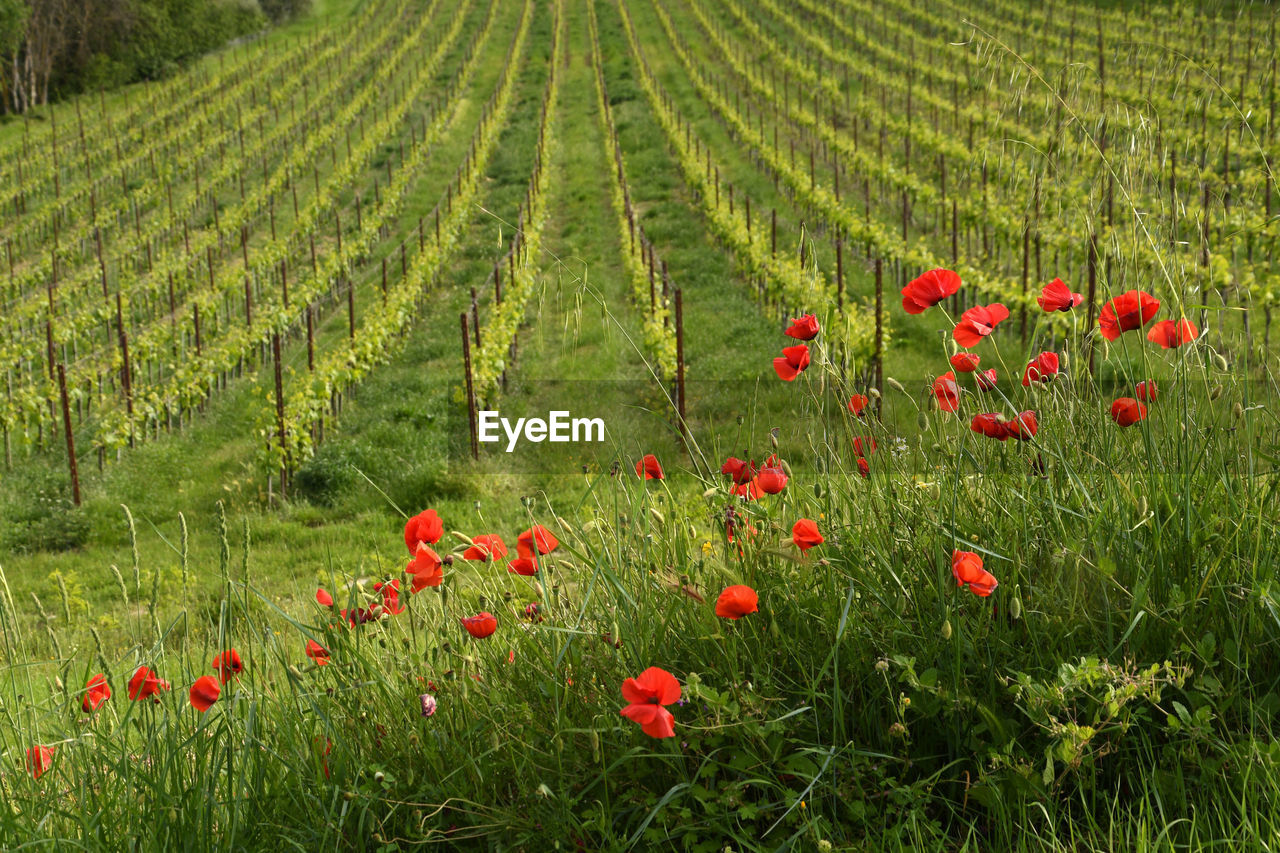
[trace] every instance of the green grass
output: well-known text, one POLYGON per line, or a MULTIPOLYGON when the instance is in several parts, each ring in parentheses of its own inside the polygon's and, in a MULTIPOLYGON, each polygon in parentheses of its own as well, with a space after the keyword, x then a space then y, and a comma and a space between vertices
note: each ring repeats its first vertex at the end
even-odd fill
MULTIPOLYGON (((979 398, 964 377, 960 416, 940 413, 924 386, 944 370, 950 320, 941 308, 909 317, 885 288, 894 331, 881 419, 856 422, 843 407, 864 366, 832 364, 819 335, 813 365, 794 384, 777 381, 770 360, 792 341, 709 233, 637 83, 616 6, 597 2, 604 69, 641 221, 684 295, 691 443, 687 453, 670 423, 669 402, 640 350, 642 307, 630 304, 596 109, 586 3, 564 0, 564 52, 541 279, 497 408, 506 416, 539 416, 554 408, 607 420, 605 445, 490 448, 469 460, 457 318, 477 291, 482 325, 492 306, 492 263, 502 255, 529 179, 557 4, 539 4, 514 106, 458 252, 387 364, 347 393, 315 456, 299 465, 283 505, 271 505, 251 422, 272 382, 269 368, 246 370, 187 427, 87 473, 85 506, 70 507, 60 453, 21 458, 0 485, 0 846, 166 849, 409 850, 429 845, 498 850, 1269 849, 1279 845, 1280 752, 1275 722, 1280 700, 1275 374, 1233 319, 1224 333, 1166 353, 1131 331, 1098 355, 1098 379, 1086 372, 1080 331, 1056 339, 1067 369, 1052 385, 1023 390, 1020 370, 1045 338, 1020 346, 1013 318, 975 351, 1001 373, 1001 394, 979 398), (444 518, 445 585, 401 598, 407 611, 352 628, 314 602, 321 586, 346 610, 379 602, 373 583, 404 575, 403 516, 431 506, 444 518), (672 739, 652 740, 621 715, 623 681, 656 665, 682 685, 672 739), (460 557, 471 535, 499 532, 514 552, 517 533, 545 523, 562 542, 530 579, 460 557), (791 474, 785 491, 745 503, 732 498, 718 466, 729 454, 761 460, 775 452, 791 474), (191 709, 186 691, 224 648, 236 648, 246 665, 206 714, 191 709), (1037 411, 1034 442, 995 442, 968 429, 973 413, 1037 411), (1147 421, 1122 430, 1107 415, 1111 400, 1148 375, 1161 382, 1147 421), (1000 584, 988 599, 955 585, 952 550, 975 551, 1000 584), (731 583, 755 588, 760 610, 734 622, 714 615, 714 599, 731 583), (129 701, 127 681, 145 663, 173 685, 156 703, 129 701), (90 716, 79 708, 88 677, 107 673, 114 695, 90 716), (796 520, 814 519, 827 541, 803 554, 790 541, 796 520), (494 636, 471 639, 458 620, 483 610, 498 617, 494 636), (33 744, 55 746, 52 768, 35 780, 23 764, 33 744), (633 467, 644 452, 658 455, 667 479, 642 482, 633 467), (859 476, 852 438, 875 437, 868 478, 859 476), (330 649, 327 667, 303 654, 308 638, 330 649), (439 709, 423 717, 420 694, 434 695, 439 709)), ((794 241, 804 215, 697 100, 646 1, 629 5, 655 70, 738 186, 773 207, 794 241)), ((456 127, 444 137, 377 259, 428 214, 463 155, 512 31, 518 5, 508 1, 456 127)), ((378 263, 357 271, 358 317, 378 309, 378 263)), ((338 304, 318 327, 320 348, 344 345, 346 307, 338 304)), ((291 341, 285 362, 301 376, 306 344, 291 341)), ((868 271, 856 266, 850 289, 868 293, 868 271)))

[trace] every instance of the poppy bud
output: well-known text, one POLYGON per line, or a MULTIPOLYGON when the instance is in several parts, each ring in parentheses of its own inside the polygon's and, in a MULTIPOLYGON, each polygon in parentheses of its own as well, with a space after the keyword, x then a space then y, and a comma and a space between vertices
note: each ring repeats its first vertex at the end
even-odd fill
POLYGON ((879 400, 881 397, 879 390, 873 387, 873 388, 868 389, 867 395, 873 399, 879 400))
POLYGON ((822 488, 821 483, 815 481, 813 488, 813 492, 816 499, 822 499, 822 488))
POLYGON ((344 800, 348 801, 352 801, 355 797, 354 793, 350 791, 344 791, 343 796, 344 800))
POLYGON ((947 641, 951 639, 953 632, 952 626, 949 618, 944 620, 940 633, 943 640, 947 641))
POLYGON ((929 425, 928 415, 922 411, 917 413, 917 425, 920 430, 927 430, 929 425))
POLYGON ((900 392, 906 393, 904 387, 895 379, 891 377, 886 377, 885 382, 892 388, 900 392))
POLYGON ((1020 620, 1022 613, 1022 605, 1020 597, 1020 586, 1015 585, 1014 596, 1010 606, 1010 616, 1015 621, 1020 620))
POLYGON ((600 759, 600 744, 598 731, 592 729, 590 733, 590 739, 592 750, 593 761, 597 763, 600 759))
POLYGON ((1229 365, 1227 359, 1220 353, 1215 353, 1214 356, 1216 364, 1221 371, 1226 372, 1229 370, 1229 365))
POLYGON ((1232 410, 1233 416, 1237 419, 1243 418, 1244 411, 1242 405, 1238 402, 1233 404, 1232 410))
POLYGON ((1140 518, 1145 518, 1148 512, 1148 503, 1145 496, 1140 496, 1138 504, 1138 512, 1140 518))
POLYGON ((664 524, 665 520, 661 512, 657 509, 653 507, 650 507, 650 512, 654 519, 656 519, 660 524, 664 524))
POLYGON ((1223 392, 1223 388, 1220 384, 1212 388, 1210 392, 1209 397, 1211 401, 1216 401, 1220 397, 1223 392))

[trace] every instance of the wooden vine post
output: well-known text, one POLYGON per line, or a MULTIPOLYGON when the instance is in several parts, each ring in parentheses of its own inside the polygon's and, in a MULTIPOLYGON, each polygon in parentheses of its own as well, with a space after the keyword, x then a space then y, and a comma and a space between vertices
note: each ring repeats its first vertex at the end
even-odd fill
POLYGON ((685 375, 684 344, 683 313, 682 288, 676 288, 674 293, 675 309, 676 341, 676 369, 677 411, 681 436, 687 439, 685 375))
POLYGON ((875 265, 875 297, 876 301, 875 316, 875 354, 874 358, 875 366, 875 384, 878 394, 876 405, 877 416, 879 416, 883 394, 883 258, 877 258, 875 265))
POLYGON ((277 437, 281 451, 280 492, 282 500, 287 496, 288 454, 286 439, 281 357, 281 349, 279 333, 274 333, 272 337, 272 348, 274 364, 274 375, 275 397, 277 428, 277 437))
POLYGON ((68 458, 69 470, 72 487, 73 502, 76 507, 81 506, 81 494, 71 418, 65 368, 64 363, 58 362, 57 369, 65 436, 68 458))
POLYGON ((476 402, 473 383, 470 341, 468 330, 468 313, 464 311, 460 315, 460 319, 467 407, 468 411, 469 437, 469 444, 472 457, 478 461, 478 428, 476 402))

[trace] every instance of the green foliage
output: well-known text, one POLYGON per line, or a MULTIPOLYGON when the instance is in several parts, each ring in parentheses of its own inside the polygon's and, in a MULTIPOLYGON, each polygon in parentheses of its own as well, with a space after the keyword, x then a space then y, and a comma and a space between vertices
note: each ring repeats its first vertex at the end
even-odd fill
POLYGON ((262 11, 272 22, 277 23, 302 16, 310 12, 315 0, 257 0, 262 11))
POLYGON ((84 512, 73 505, 65 475, 44 466, 31 466, 20 471, 5 473, 0 491, 0 515, 5 521, 0 527, 0 549, 19 552, 48 551, 64 551, 77 548, 85 542, 89 533, 84 512))

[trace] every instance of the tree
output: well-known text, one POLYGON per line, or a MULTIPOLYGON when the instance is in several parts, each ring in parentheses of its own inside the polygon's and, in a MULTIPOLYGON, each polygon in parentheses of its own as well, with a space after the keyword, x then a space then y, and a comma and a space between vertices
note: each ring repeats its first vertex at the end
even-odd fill
POLYGON ((259 0, 259 4, 264 14, 274 23, 297 17, 309 11, 313 0, 259 0))
POLYGON ((17 56, 24 37, 29 10, 23 0, 0 0, 0 70, 0 110, 17 110, 16 102, 12 98, 12 83, 17 79, 17 56))

